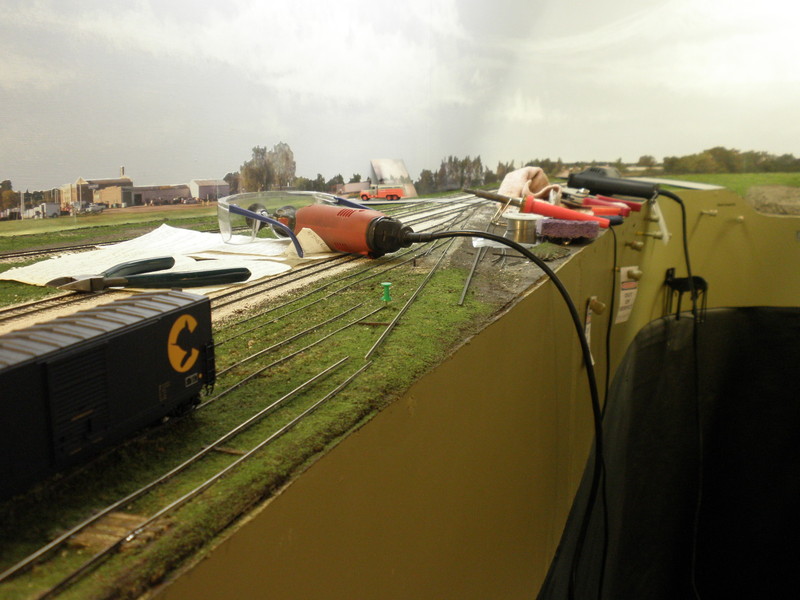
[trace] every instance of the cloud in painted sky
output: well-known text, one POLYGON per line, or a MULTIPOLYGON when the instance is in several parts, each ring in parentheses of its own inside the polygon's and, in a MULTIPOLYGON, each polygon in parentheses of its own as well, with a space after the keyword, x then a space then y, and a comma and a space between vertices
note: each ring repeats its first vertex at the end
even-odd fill
POLYGON ((301 176, 365 173, 370 158, 403 158, 414 178, 422 168, 436 168, 445 155, 481 155, 485 164, 542 157, 636 160, 642 153, 660 156, 695 152, 714 145, 799 154, 800 127, 794 114, 800 98, 800 71, 793 65, 800 43, 792 31, 800 16, 800 4, 783 0, 749 3, 738 0, 615 0, 587 3, 574 0, 495 0, 489 4, 460 0, 390 2, 383 0, 298 0, 294 2, 158 0, 3 0, 5 17, 0 24, 0 99, 7 142, 0 150, 0 177, 23 189, 55 186, 80 177, 112 177, 123 163, 138 184, 180 182, 197 177, 220 177, 247 161, 252 146, 289 142, 295 153, 301 176))

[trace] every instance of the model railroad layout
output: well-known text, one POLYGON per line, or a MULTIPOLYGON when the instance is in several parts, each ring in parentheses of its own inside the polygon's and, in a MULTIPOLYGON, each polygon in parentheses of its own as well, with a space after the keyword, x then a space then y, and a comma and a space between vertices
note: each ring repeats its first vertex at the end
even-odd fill
MULTIPOLYGON (((240 486, 235 500, 221 501, 227 511, 195 545, 199 546, 290 478, 291 471, 401 392, 390 375, 396 357, 417 353, 415 369, 421 374, 436 358, 409 346, 401 330, 393 341, 395 325, 426 298, 424 290, 453 248, 453 240, 408 248, 377 260, 342 254, 295 268, 287 273, 204 297, 182 292, 139 294, 109 292, 104 306, 48 321, 52 305, 76 301, 76 294, 67 294, 0 313, 10 324, 38 309, 44 324, 27 328, 36 344, 47 344, 49 359, 33 363, 16 357, 18 369, 5 369, 4 391, 36 389, 32 394, 15 393, 3 410, 23 411, 30 435, 7 424, 4 444, 32 445, 3 452, 16 461, 2 466, 11 475, 0 509, 3 531, 0 552, 0 594, 4 597, 53 597, 87 583, 86 576, 105 562, 113 582, 121 549, 138 549, 143 580, 154 578, 146 565, 150 539, 179 539, 182 509, 200 501, 220 506, 206 497, 213 487, 240 486), (392 302, 380 293, 386 281, 394 281, 392 302), (372 386, 369 394, 349 393, 349 387, 372 386), (325 412, 320 423, 306 426, 317 412, 325 412), (294 429, 301 430, 293 441, 285 434, 294 429), (155 396, 141 397, 146 389, 156 389, 155 396), (380 382, 368 378, 374 369, 380 382), (102 389, 113 380, 114 390, 102 389), (265 452, 275 446, 275 457, 265 452)), ((495 208, 481 199, 462 197, 392 209, 392 214, 418 231, 469 227, 486 231, 495 208)), ((120 597, 141 592, 140 584, 129 583, 126 591, 111 583, 98 596, 120 597)), ((461 272, 451 294, 463 300, 473 275, 461 272)), ((191 549, 191 543, 173 556, 175 568, 191 549)), ((406 387, 416 375, 412 372, 397 375, 406 387)), ((538 278, 531 264, 528 284, 538 278)), ((464 310, 468 323, 478 314, 464 310)), ((449 343, 458 343, 456 328, 449 343)))

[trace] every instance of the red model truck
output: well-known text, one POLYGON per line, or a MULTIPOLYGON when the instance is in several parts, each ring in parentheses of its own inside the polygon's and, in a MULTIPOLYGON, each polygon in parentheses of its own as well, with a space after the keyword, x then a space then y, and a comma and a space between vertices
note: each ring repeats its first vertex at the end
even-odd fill
POLYGON ((364 201, 375 198, 384 198, 387 200, 398 200, 404 196, 404 189, 402 186, 382 185, 373 185, 368 188, 360 191, 360 196, 363 202, 364 201))

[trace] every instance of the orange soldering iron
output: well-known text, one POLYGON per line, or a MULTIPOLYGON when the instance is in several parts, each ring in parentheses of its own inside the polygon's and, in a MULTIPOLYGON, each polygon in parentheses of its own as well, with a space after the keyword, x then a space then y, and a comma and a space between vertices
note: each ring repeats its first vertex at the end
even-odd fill
POLYGON ((290 207, 285 207, 276 213, 276 218, 298 233, 304 228, 314 231, 330 249, 346 253, 359 254, 373 258, 410 246, 411 242, 405 242, 406 233, 412 231, 410 227, 398 220, 373 209, 323 204, 312 204, 295 210, 290 207))

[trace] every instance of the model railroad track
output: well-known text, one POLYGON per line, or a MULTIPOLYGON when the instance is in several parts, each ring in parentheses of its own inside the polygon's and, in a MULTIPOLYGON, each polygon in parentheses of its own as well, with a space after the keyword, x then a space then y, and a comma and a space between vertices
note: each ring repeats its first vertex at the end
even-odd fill
POLYGON ((73 308, 77 310, 91 302, 88 297, 84 294, 77 292, 65 292, 42 299, 21 304, 4 307, 0 307, 0 323, 22 318, 27 318, 35 315, 42 314, 55 309, 62 310, 66 308, 73 308))
MULTIPOLYGON (((99 244, 90 243, 85 244, 79 244, 49 248, 22 250, 0 253, 0 261, 25 259, 42 257, 55 254, 71 252, 80 252, 97 248, 99 244)), ((118 240, 108 243, 116 243, 123 240, 118 240)))
MULTIPOLYGON (((49 248, 29 249, 4 252, 0 252, 0 262, 5 261, 43 257, 63 253, 80 252, 95 249, 99 247, 116 244, 121 242, 128 241, 132 237, 122 237, 118 239, 99 243, 86 243, 61 246, 49 248)), ((402 219, 404 215, 411 214, 418 212, 426 207, 436 206, 437 202, 432 200, 408 207, 404 205, 392 206, 381 205, 382 212, 402 219)), ((219 228, 209 227, 211 228, 193 228, 194 230, 209 233, 219 233, 219 228)), ((446 199, 448 203, 454 199, 446 199)))
MULTIPOLYGON (((363 263, 373 261, 354 255, 338 255, 302 266, 272 277, 239 286, 235 289, 210 295, 213 307, 217 309, 242 302, 249 299, 274 292, 279 292, 284 288, 295 287, 304 281, 328 276, 337 271, 363 263)), ((439 227, 453 217, 458 217, 471 207, 484 206, 484 202, 475 200, 454 205, 426 204, 409 211, 401 211, 391 214, 419 231, 439 227)), ((395 253, 395 257, 404 253, 395 253)))
MULTIPOLYGON (((46 248, 39 248, 0 252, 0 262, 5 261, 14 261, 45 257, 57 254, 79 252, 96 249, 103 246, 111 245, 130 240, 136 236, 127 236, 117 239, 100 242, 92 242, 82 243, 46 248)), ((218 227, 192 227, 193 230, 202 232, 213 233, 219 233, 218 227)))
MULTIPOLYGON (((246 431, 328 374, 330 370, 341 365, 345 358, 299 386, 250 417, 162 476, 150 482, 97 512, 0 574, 0 583, 46 557, 106 516, 131 504, 158 486, 165 484, 222 446, 235 444, 235 437, 246 431)), ((359 305, 334 316, 326 321, 314 324, 298 334, 272 345, 222 369, 220 376, 268 353, 274 355, 284 346, 303 337, 308 337, 328 324, 345 321, 332 331, 288 354, 280 357, 238 379, 222 391, 201 404, 199 410, 235 391, 268 369, 281 365, 338 334, 373 316, 379 309, 365 310, 359 305)), ((72 574, 42 597, 61 589, 79 575, 88 571, 90 565, 85 565, 79 570, 72 574)), ((94 566, 109 554, 120 548, 118 544, 105 549, 90 560, 94 566)), ((128 541, 147 525, 139 523, 135 529, 131 531, 119 542, 128 541)), ((206 481, 187 495, 192 498, 210 485, 206 481)), ((405 264, 425 253, 429 253, 431 248, 413 252, 414 257, 400 262, 405 264)), ((272 432, 267 439, 273 440, 276 433, 282 434, 289 429, 285 424, 276 432, 272 432)), ((369 362, 347 379, 346 383, 350 382, 367 367, 369 362)), ((175 502, 168 504, 169 510, 177 510, 184 502, 175 502)), ((155 514, 160 517, 165 516, 169 511, 162 509, 155 514)), ((382 273, 384 269, 367 269, 362 271, 377 270, 372 276, 382 273)), ((338 393, 344 387, 340 384, 333 392, 338 393)), ((155 517, 149 517, 145 523, 151 524, 155 517)), ((337 292, 347 288, 350 284, 340 288, 337 292)), ((328 399, 333 396, 329 394, 323 398, 328 399)), ((217 474, 211 480, 219 479, 217 474)), ((220 343, 230 342, 230 338, 220 343)), ((319 287, 311 293, 320 291, 319 287)), ((307 294, 296 301, 304 299, 307 294)), ((305 410, 303 416, 309 414, 305 410)), ((298 421, 292 420, 291 425, 298 421)), ((375 346, 369 352, 374 352, 375 346)))
MULTIPOLYGON (((133 239, 132 237, 125 237, 114 240, 99 243, 89 243, 77 244, 47 248, 21 250, 6 252, 0 252, 0 262, 5 261, 13 261, 46 257, 57 254, 82 252, 96 249, 105 246, 112 245, 133 239)), ((218 232, 218 229, 196 229, 194 230, 212 233, 218 232)))
MULTIPOLYGON (((0 584, 46 558, 53 556, 64 544, 111 513, 125 508, 190 468, 224 446, 235 445, 237 437, 255 427, 268 416, 329 376, 350 360, 346 357, 334 363, 246 419, 173 469, 92 515, 0 574, 0 584)), ((175 511, 210 487, 231 471, 281 436, 325 402, 339 393, 372 363, 367 362, 321 397, 317 397, 297 415, 266 434, 261 441, 220 470, 177 498, 172 498, 161 508, 134 526, 114 543, 99 551, 57 583, 41 593, 40 598, 52 597, 83 577, 158 520, 175 511)), ((317 345, 369 318, 383 307, 371 309, 357 305, 317 323, 294 335, 255 352, 245 358, 221 368, 219 376, 242 371, 243 367, 268 354, 272 360, 269 364, 256 367, 245 375, 234 378, 223 391, 200 404, 201 409, 239 389, 267 370, 288 362, 317 345), (301 339, 310 338, 317 332, 332 324, 335 329, 277 359, 272 359, 284 347, 301 339)), ((329 291, 328 295, 337 294, 366 279, 381 276, 388 270, 415 263, 418 259, 442 249, 441 256, 402 310, 401 315, 415 299, 440 264, 452 242, 449 240, 396 253, 390 261, 361 260, 359 268, 348 274, 349 282, 340 281, 336 289, 329 291)), ((276 311, 293 302, 300 304, 302 309, 309 304, 302 304, 310 295, 324 291, 330 286, 329 281, 279 307, 273 306, 258 315, 276 311)), ((472 211, 464 211, 446 211, 450 226, 455 226, 467 218, 472 211)), ((368 352, 369 357, 389 334, 392 327, 388 328, 368 352)), ((280 318, 259 325, 264 328, 291 313, 284 313, 280 318)), ((233 337, 217 342, 218 346, 230 342, 233 337)), ((250 334, 252 328, 238 334, 250 334)), ((241 321, 249 321, 252 316, 241 321)))
MULTIPOLYGON (((230 460, 229 464, 176 498, 171 499, 166 505, 135 525, 115 542, 98 551, 54 585, 38 594, 38 598, 52 598, 70 585, 89 573, 101 563, 119 550, 124 544, 132 541, 150 525, 174 512, 209 488, 226 475, 283 435, 323 404, 338 394, 372 364, 366 363, 322 396, 316 398, 297 415, 269 434, 237 458, 230 460)), ((251 429, 266 417, 281 408, 295 397, 325 378, 348 361, 350 357, 344 357, 321 371, 228 432, 170 471, 101 510, 0 574, 0 583, 61 548, 69 539, 79 534, 113 512, 119 510, 136 501, 155 488, 165 484, 226 444, 236 443, 237 437, 251 429)))
MULTIPOLYGON (((292 269, 291 271, 263 280, 240 286, 233 290, 211 295, 212 301, 216 308, 232 305, 272 290, 279 291, 290 287, 311 278, 334 272, 336 267, 360 260, 357 256, 341 255, 292 269)), ((68 292, 18 305, 0 307, 0 324, 13 324, 14 320, 40 315, 42 319, 47 318, 47 313, 56 310, 63 312, 66 308, 78 310, 90 302, 93 297, 76 292, 68 292)), ((470 204, 483 202, 472 197, 463 196, 459 197, 438 201, 422 202, 418 204, 390 206, 385 212, 413 226, 430 221, 446 219, 450 215, 457 214, 470 204)), ((44 252, 75 252, 97 248, 98 244, 81 244, 61 247, 43 251, 38 250, 1 254, 0 260, 23 256, 42 256, 44 252)), ((114 291, 115 294, 131 292, 114 291)))
MULTIPOLYGON (((20 572, 62 546, 70 539, 84 531, 101 519, 114 511, 122 509, 139 499, 156 487, 165 484, 197 463, 224 444, 229 445, 236 443, 236 436, 243 433, 286 404, 292 399, 326 376, 332 369, 341 365, 347 359, 343 359, 304 382, 293 390, 246 419, 214 441, 204 445, 203 449, 185 460, 181 464, 154 480, 146 484, 84 520, 24 559, 0 574, 0 583, 20 572)), ((356 306, 325 321, 311 326, 300 334, 285 339, 269 348, 270 353, 275 353, 284 346, 303 337, 307 337, 328 324, 347 319, 344 324, 338 324, 337 328, 295 351, 274 360, 266 367, 262 367, 237 380, 223 391, 208 399, 198 406, 197 411, 228 395, 268 368, 287 362, 301 353, 328 340, 335 335, 352 327, 364 319, 372 316, 379 308, 370 311, 360 310, 362 306, 356 306), (353 319, 355 311, 359 313, 353 319)), ((225 369, 225 371, 252 361, 257 355, 253 355, 225 369)), ((148 430, 142 437, 152 434, 154 430, 148 430)), ((166 514, 159 510, 160 515, 166 514)), ((179 507, 171 505, 175 509, 179 507)))

